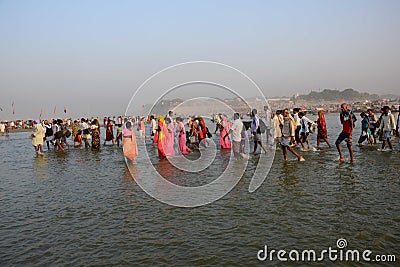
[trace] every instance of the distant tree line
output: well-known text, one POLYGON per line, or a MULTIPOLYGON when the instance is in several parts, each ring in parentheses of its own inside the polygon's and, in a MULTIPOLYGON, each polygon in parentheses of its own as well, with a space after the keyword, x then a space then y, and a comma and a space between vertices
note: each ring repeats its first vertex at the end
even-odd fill
POLYGON ((372 101, 381 98, 376 94, 362 93, 350 88, 342 91, 329 89, 324 89, 324 90, 320 92, 312 91, 308 94, 306 95, 299 95, 299 96, 295 98, 293 96, 293 100, 306 100, 311 101, 309 100, 336 101, 340 101, 344 99, 347 101, 357 101, 368 100, 372 101))

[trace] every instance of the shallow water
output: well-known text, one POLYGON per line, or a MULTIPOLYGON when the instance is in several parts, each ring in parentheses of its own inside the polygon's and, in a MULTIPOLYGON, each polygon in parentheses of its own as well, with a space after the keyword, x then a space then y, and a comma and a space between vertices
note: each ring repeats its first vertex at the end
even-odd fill
MULTIPOLYGON (((336 149, 328 149, 324 143, 321 151, 299 152, 306 158, 306 162, 297 162, 292 156, 288 162, 284 162, 281 151, 277 150, 271 171, 261 187, 253 193, 248 192, 250 180, 258 160, 254 157, 250 159, 245 175, 231 192, 216 202, 197 208, 177 208, 162 203, 149 196, 137 185, 126 167, 121 148, 109 146, 103 147, 100 152, 72 149, 65 153, 45 152, 45 157, 36 157, 30 144, 29 133, 16 133, 6 137, 0 137, 1 162, 0 169, 0 266, 55 265, 71 266, 84 265, 114 265, 233 266, 282 265, 276 259, 272 262, 259 262, 256 253, 266 245, 272 249, 310 249, 321 250, 336 246, 337 239, 346 238, 349 249, 372 250, 374 254, 393 254, 400 258, 400 156, 398 140, 395 140, 395 151, 381 153, 369 147, 354 147, 356 164, 336 163, 337 154, 336 149)), ((209 182, 221 173, 227 164, 230 154, 225 151, 218 151, 214 164, 202 174, 183 174, 164 160, 158 160, 156 148, 148 144, 147 149, 152 161, 159 172, 175 183, 190 186, 196 186, 209 182)), ((337 116, 328 116, 327 121, 330 142, 334 143, 340 128, 337 116)), ((357 142, 360 127, 359 120, 353 140, 357 142)), ((143 178, 152 174, 148 171, 135 174, 143 178)), ((342 263, 348 266, 359 266, 360 263, 342 263)), ((315 146, 315 135, 311 135, 311 141, 315 146)), ((344 145, 345 156, 349 157, 344 145)), ((327 260, 324 265, 332 264, 327 260)))

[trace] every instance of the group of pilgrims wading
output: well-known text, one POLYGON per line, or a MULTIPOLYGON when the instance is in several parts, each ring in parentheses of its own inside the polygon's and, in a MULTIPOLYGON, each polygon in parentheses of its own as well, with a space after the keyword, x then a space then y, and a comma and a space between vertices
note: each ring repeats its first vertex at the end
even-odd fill
MULTIPOLYGON (((208 149, 211 136, 219 134, 219 144, 221 149, 231 149, 235 159, 240 160, 251 156, 245 152, 246 141, 252 141, 252 154, 267 153, 269 149, 276 149, 277 145, 282 151, 284 160, 288 160, 288 150, 300 161, 306 161, 300 152, 319 149, 323 141, 330 149, 331 145, 328 139, 328 134, 324 111, 320 110, 316 121, 312 121, 299 108, 294 108, 291 112, 287 109, 272 111, 267 105, 264 109, 263 119, 259 117, 257 109, 251 109, 250 120, 245 120, 243 114, 234 113, 231 120, 224 114, 216 114, 208 123, 215 123, 215 130, 212 134, 206 125, 206 121, 202 116, 174 117, 174 112, 170 110, 166 116, 130 117, 104 118, 105 137, 103 145, 109 143, 118 145, 122 144, 124 156, 132 162, 138 155, 136 133, 140 139, 146 139, 146 132, 150 134, 150 140, 158 150, 158 155, 160 159, 172 157, 177 154, 186 155, 200 149, 208 149), (317 149, 310 146, 309 134, 317 131, 317 149), (266 138, 261 138, 264 133, 266 138)), ((89 120, 84 118, 75 121, 70 125, 61 119, 50 121, 46 120, 33 122, 33 132, 30 136, 37 155, 43 156, 43 143, 47 144, 47 150, 51 150, 63 152, 71 147, 68 140, 71 136, 74 148, 84 147, 96 151, 100 150, 101 127, 98 119, 89 120)), ((389 107, 385 106, 381 108, 381 115, 377 117, 372 109, 361 113, 361 134, 358 140, 360 147, 365 142, 371 146, 375 146, 379 142, 383 143, 377 151, 392 151, 391 133, 399 138, 399 114, 396 120, 389 107)), ((350 162, 354 162, 354 155, 352 147, 353 140, 352 135, 357 117, 346 104, 342 103, 339 118, 342 126, 342 130, 336 140, 335 144, 339 154, 338 162, 344 162, 345 160, 340 144, 345 141, 349 152, 350 162)))

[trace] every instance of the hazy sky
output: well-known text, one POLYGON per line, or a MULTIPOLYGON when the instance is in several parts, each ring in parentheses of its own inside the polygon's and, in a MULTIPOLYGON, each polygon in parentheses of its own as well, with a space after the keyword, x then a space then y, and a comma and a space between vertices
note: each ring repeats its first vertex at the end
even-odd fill
POLYGON ((11 102, 15 103, 15 118, 37 118, 42 109, 44 117, 53 117, 53 107, 57 105, 57 115, 61 116, 64 105, 68 107, 68 114, 74 117, 81 114, 90 115, 122 114, 137 87, 152 74, 168 66, 186 61, 199 60, 219 61, 237 68, 253 78, 267 96, 291 95, 321 88, 353 89, 374 93, 399 93, 400 77, 400 0, 354 1, 349 0, 303 1, 132 1, 0 1, 0 99, 0 119, 11 118, 11 102))

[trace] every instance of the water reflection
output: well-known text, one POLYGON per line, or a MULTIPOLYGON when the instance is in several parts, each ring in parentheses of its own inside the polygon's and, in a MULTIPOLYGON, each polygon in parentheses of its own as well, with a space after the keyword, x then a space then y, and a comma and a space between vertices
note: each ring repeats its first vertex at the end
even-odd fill
POLYGON ((37 179, 47 179, 49 178, 48 173, 48 162, 46 157, 42 156, 37 156, 33 158, 33 169, 34 177, 37 179))

